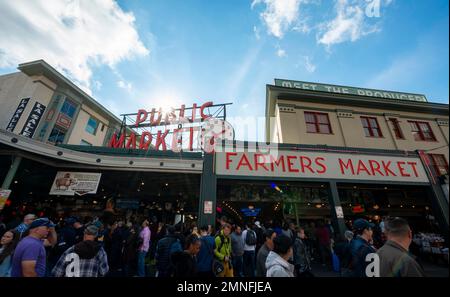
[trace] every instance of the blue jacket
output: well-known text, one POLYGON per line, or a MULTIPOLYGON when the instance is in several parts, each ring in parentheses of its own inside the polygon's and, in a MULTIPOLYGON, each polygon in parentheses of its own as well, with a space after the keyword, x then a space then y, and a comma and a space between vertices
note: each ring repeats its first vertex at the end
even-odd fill
POLYGON ((365 261, 366 257, 369 253, 375 253, 376 251, 369 244, 366 240, 359 236, 358 236, 352 240, 350 244, 351 258, 350 268, 352 272, 350 276, 357 277, 367 277, 365 272, 367 265, 370 263, 365 261))
POLYGON ((207 235, 209 236, 201 237, 201 245, 199 253, 197 255, 197 270, 200 272, 207 272, 212 271, 212 263, 214 258, 215 240, 213 236, 207 235))

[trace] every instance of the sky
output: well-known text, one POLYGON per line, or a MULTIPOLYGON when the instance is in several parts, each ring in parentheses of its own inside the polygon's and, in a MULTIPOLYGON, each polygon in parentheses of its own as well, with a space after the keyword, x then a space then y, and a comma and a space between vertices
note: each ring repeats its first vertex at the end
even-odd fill
POLYGON ((445 0, 245 0, 129 0, 125 1, 101 0, 14 0, 0 0, 0 74, 15 72, 19 63, 43 59, 61 72, 116 115, 136 112, 139 108, 166 107, 179 108, 183 102, 187 106, 212 101, 216 103, 233 103, 226 111, 235 130, 237 140, 264 140, 264 119, 254 126, 255 131, 247 132, 238 124, 248 118, 265 117, 266 84, 273 84, 276 78, 425 94, 430 102, 449 103, 449 2, 445 0))

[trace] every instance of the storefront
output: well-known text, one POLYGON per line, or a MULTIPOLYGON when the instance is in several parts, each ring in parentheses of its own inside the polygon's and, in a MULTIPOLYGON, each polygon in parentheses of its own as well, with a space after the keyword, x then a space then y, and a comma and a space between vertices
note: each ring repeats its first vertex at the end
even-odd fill
POLYGON ((200 180, 202 168, 202 153, 175 153, 170 151, 162 152, 155 151, 145 152, 138 150, 114 148, 78 146, 68 145, 52 146, 1 130, 0 137, 0 178, 3 182, 2 188, 6 188, 11 191, 1 213, 3 220, 7 222, 14 218, 20 220, 25 213, 35 213, 40 216, 48 216, 57 220, 70 215, 75 215, 88 220, 101 215, 105 207, 107 201, 113 201, 118 218, 125 220, 131 217, 138 219, 146 217, 155 222, 173 223, 182 222, 188 223, 197 221, 200 180))
POLYGON ((363 217, 374 222, 379 222, 385 216, 400 216, 407 219, 416 233, 439 233, 448 239, 448 204, 440 185, 434 177, 431 168, 422 160, 417 152, 405 152, 381 150, 341 148, 324 146, 280 145, 275 149, 266 150, 256 148, 254 143, 234 143, 222 152, 217 152, 213 155, 205 155, 204 162, 203 178, 209 179, 207 183, 202 183, 200 208, 200 222, 212 224, 218 217, 224 215, 239 223, 258 220, 264 223, 280 223, 287 220, 303 225, 320 220, 331 221, 336 231, 342 234, 356 218, 363 217))

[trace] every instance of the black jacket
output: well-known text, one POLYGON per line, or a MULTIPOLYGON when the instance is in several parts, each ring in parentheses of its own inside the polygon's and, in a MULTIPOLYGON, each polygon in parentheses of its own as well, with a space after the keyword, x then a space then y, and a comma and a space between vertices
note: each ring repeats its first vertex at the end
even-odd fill
POLYGON ((180 278, 187 277, 191 278, 197 276, 197 263, 196 258, 191 256, 191 255, 184 251, 179 251, 171 254, 172 271, 171 275, 176 278, 180 278))

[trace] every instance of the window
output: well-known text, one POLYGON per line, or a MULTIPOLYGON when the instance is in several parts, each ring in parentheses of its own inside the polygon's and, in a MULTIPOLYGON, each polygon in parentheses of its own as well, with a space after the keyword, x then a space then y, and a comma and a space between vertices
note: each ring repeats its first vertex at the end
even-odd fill
POLYGON ((65 101, 61 109, 61 113, 62 113, 71 118, 73 118, 74 114, 76 110, 76 105, 70 101, 66 100, 65 101))
POLYGON ((305 121, 308 134, 309 133, 316 133, 331 134, 332 132, 328 114, 324 113, 309 112, 305 112, 305 121))
POLYGON ((436 171, 438 175, 444 175, 448 174, 448 164, 446 160, 444 155, 440 154, 429 154, 429 156, 431 160, 431 162, 436 171))
POLYGON ((436 141, 436 139, 432 131, 430 126, 428 122, 409 121, 414 138, 417 141, 436 141))
POLYGON ((89 133, 95 135, 98 125, 98 121, 95 119, 91 117, 89 119, 85 130, 89 133))
POLYGON ((84 140, 81 140, 80 145, 92 146, 92 144, 84 140))
POLYGON ((404 139, 404 136, 402 132, 400 127, 399 122, 396 118, 390 118, 389 121, 391 122, 395 136, 398 139, 404 139))
POLYGON ((48 137, 48 141, 56 144, 65 142, 64 141, 66 131, 56 127, 51 131, 49 138, 48 137))
POLYGON ((376 118, 372 117, 361 117, 361 121, 364 129, 365 135, 367 137, 382 137, 382 133, 380 127, 376 118))

